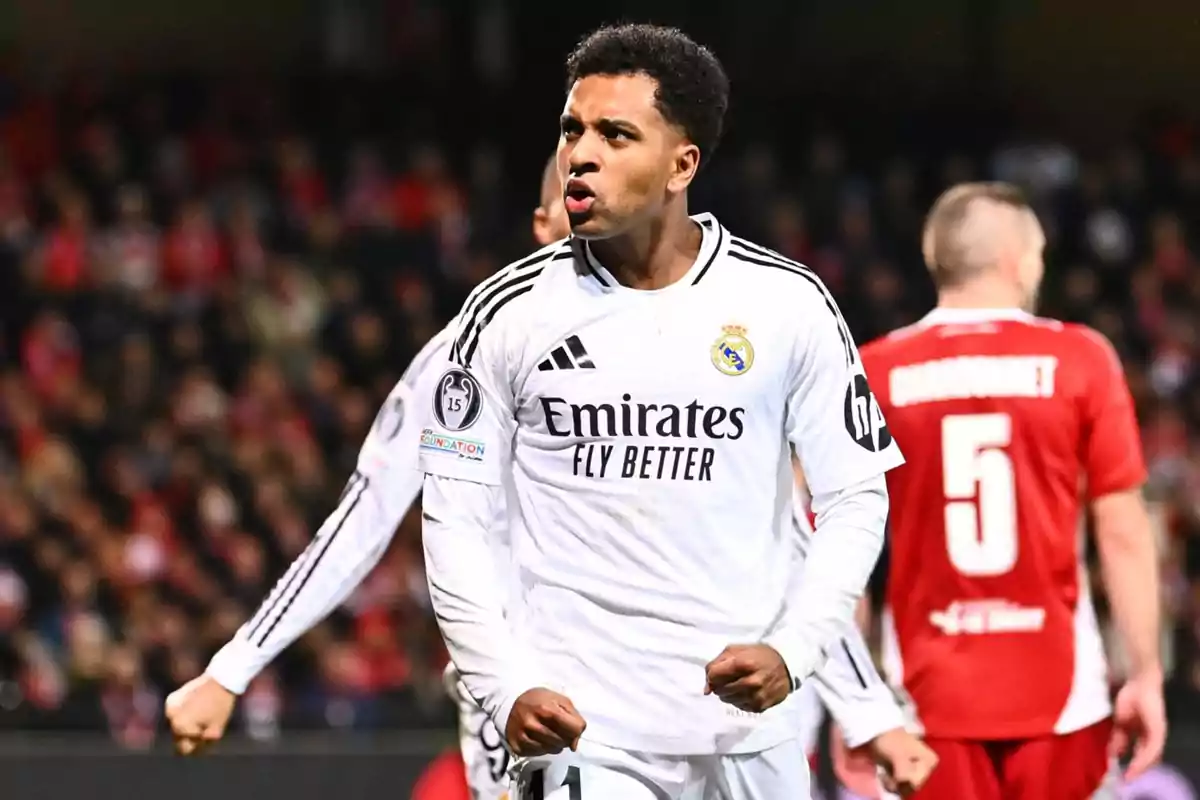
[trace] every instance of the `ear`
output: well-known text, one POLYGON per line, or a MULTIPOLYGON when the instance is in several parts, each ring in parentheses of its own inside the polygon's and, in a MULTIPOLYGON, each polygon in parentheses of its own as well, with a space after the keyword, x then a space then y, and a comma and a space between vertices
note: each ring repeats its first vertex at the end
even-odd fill
POLYGON ((698 146, 686 140, 681 141, 676 150, 671 177, 667 185, 667 190, 677 195, 684 192, 693 180, 698 170, 700 162, 700 152, 698 146))
POLYGON ((533 216, 532 230, 535 241, 539 243, 547 243, 552 240, 549 237, 549 213, 542 205, 535 209, 533 216))

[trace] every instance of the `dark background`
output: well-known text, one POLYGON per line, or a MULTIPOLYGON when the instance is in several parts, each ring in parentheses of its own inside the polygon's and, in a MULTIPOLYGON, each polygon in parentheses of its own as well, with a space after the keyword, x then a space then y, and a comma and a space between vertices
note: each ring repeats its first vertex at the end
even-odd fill
MULTIPOLYGON (((249 0, 178 4, 133 0, 13 0, 0 4, 0 779, 21 798, 138 791, 178 796, 217 785, 232 798, 263 785, 327 794, 310 770, 386 783, 399 797, 427 757, 453 742, 453 717, 438 680, 445 658, 425 597, 416 520, 407 519, 383 564, 345 609, 294 648, 247 693, 226 755, 186 766, 141 753, 163 747, 162 697, 198 669, 253 607, 333 505, 374 409, 417 348, 442 325, 472 285, 527 249, 539 172, 555 141, 565 53, 595 24, 624 18, 679 24, 718 53, 734 81, 727 137, 694 191, 694 210, 713 210, 732 230, 810 264, 833 289, 860 343, 921 316, 933 299, 916 246, 923 210, 948 182, 989 176, 1020 181, 1029 188, 1050 238, 1044 313, 1097 326, 1123 356, 1144 431, 1156 532, 1162 542, 1172 761, 1187 769, 1200 762, 1200 446, 1200 260, 1200 91, 1200 9, 1185 0, 1128 3, 1055 0, 761 0, 719 5, 667 0, 564 5, 524 0, 249 0)), ((1123 662, 1113 642, 1114 679, 1123 662)))

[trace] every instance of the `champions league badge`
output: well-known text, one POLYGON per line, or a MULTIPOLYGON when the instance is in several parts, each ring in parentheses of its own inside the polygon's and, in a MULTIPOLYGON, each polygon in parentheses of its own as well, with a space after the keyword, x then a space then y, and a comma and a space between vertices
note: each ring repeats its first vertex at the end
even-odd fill
POLYGON ((439 380, 434 395, 434 415, 439 424, 445 429, 451 431, 463 431, 477 422, 482 410, 482 392, 476 380, 464 370, 457 368, 449 369, 439 380))

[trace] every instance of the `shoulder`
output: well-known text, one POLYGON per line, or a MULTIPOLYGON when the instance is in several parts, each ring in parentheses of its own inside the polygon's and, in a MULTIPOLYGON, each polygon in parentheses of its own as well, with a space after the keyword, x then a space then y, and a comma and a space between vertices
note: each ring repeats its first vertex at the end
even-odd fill
POLYGON ((1109 339, 1098 331, 1086 325, 1073 323, 1058 323, 1060 334, 1065 343, 1064 354, 1077 359, 1087 367, 1109 371, 1123 372, 1123 366, 1119 355, 1109 339))
POLYGON ((753 294, 781 300, 789 303, 806 302, 828 308, 836 313, 836 306, 827 287, 810 267, 763 246, 729 233, 725 257, 738 269, 737 281, 753 294))
POLYGON ((866 363, 884 362, 917 348, 921 348, 931 327, 918 321, 882 335, 860 346, 860 354, 866 363))
POLYGON ((425 344, 408 365, 403 374, 399 385, 404 384, 414 388, 421 381, 423 377, 432 371, 442 369, 449 358, 450 349, 454 339, 458 321, 454 320, 441 330, 425 344))
POLYGON ((574 269, 574 257, 571 238, 567 238, 548 245, 523 258, 509 264, 481 283, 470 293, 454 324, 453 341, 450 347, 450 358, 464 364, 470 361, 481 334, 486 328, 502 325, 509 320, 522 318, 518 311, 530 303, 535 289, 556 269, 574 269))

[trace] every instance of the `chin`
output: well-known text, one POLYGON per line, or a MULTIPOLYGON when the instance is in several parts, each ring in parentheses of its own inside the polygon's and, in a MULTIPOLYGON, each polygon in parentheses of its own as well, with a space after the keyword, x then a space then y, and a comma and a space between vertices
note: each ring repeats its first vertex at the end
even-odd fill
POLYGON ((598 240, 608 238, 614 235, 614 231, 590 213, 568 216, 571 232, 576 237, 583 240, 598 240))

